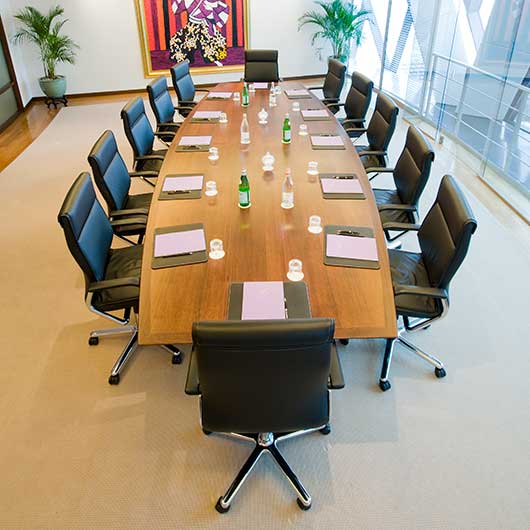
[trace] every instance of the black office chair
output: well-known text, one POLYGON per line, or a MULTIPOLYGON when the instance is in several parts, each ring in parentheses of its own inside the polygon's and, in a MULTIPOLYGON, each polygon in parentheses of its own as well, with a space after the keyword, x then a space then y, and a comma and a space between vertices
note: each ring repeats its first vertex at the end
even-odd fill
POLYGON ((348 125, 343 126, 349 136, 354 138, 366 134, 368 145, 363 145, 355 146, 365 168, 378 168, 387 167, 388 163, 387 156, 387 150, 396 126, 399 109, 391 99, 380 91, 376 100, 375 109, 367 128, 352 127, 348 125))
POLYGON ((168 89, 166 77, 158 77, 147 86, 147 90, 151 107, 155 116, 157 124, 157 131, 161 132, 160 138, 167 143, 171 143, 181 124, 174 121, 176 107, 174 106, 168 89))
POLYGON ((134 153, 135 171, 153 171, 153 176, 158 175, 168 149, 154 150, 154 146, 155 136, 160 136, 161 132, 154 133, 145 111, 143 100, 139 96, 129 102, 121 111, 121 116, 124 126, 125 133, 134 153))
POLYGON ((244 82, 276 82, 280 81, 278 63, 278 50, 245 50, 245 59, 244 82))
MULTIPOLYGON (((100 204, 97 200, 89 173, 80 173, 68 192, 58 215, 58 221, 63 229, 68 247, 73 257, 84 273, 85 281, 85 299, 89 310, 123 327, 90 332, 89 345, 97 345, 100 337, 130 333, 131 336, 125 348, 113 367, 109 380, 109 384, 119 384, 120 374, 137 346, 138 332, 137 325, 129 325, 131 311, 138 314, 140 280, 143 246, 139 245, 116 249, 111 248, 113 233, 111 225, 100 204), (124 311, 123 319, 113 315, 111 311, 124 311)), ((171 353, 173 364, 180 364, 182 360, 181 352, 172 345, 161 346, 171 353)))
POLYGON ((434 366, 436 377, 441 378, 447 374, 441 361, 420 349, 402 336, 407 332, 412 332, 428 328, 432 323, 446 316, 449 306, 449 288, 450 282, 466 256, 472 235, 477 227, 477 223, 465 198, 452 176, 446 175, 442 180, 436 200, 421 225, 410 225, 406 227, 404 223, 387 223, 386 229, 400 229, 417 230, 421 252, 417 253, 399 250, 389 250, 390 263, 397 315, 402 317, 403 324, 399 329, 397 339, 387 339, 379 386, 384 392, 392 386, 388 379, 394 345, 396 341, 434 366))
POLYGON ((112 131, 107 130, 100 137, 94 145, 88 156, 88 161, 92 169, 96 185, 101 193, 108 207, 108 215, 115 234, 129 243, 134 244, 127 236, 138 235, 138 244, 143 241, 150 206, 152 198, 152 193, 130 195, 131 177, 138 177, 144 179, 153 172, 128 172, 126 165, 118 150, 116 140, 112 131))
MULTIPOLYGON (((413 224, 418 223, 418 203, 428 180, 435 155, 433 150, 419 130, 411 124, 408 129, 404 148, 394 168, 366 168, 367 173, 377 173, 369 179, 372 180, 378 173, 393 173, 395 189, 373 189, 383 227, 388 223, 398 223, 413 224)), ((408 231, 407 229, 399 230, 396 235, 391 236, 390 231, 384 228, 385 235, 388 241, 393 241, 408 231)))
MULTIPOLYGON (((186 117, 191 111, 196 104, 195 97, 197 92, 189 70, 189 60, 185 60, 178 63, 170 69, 172 79, 172 83, 178 99, 178 104, 177 109, 182 116, 186 117)), ((207 91, 198 91, 202 93, 207 91)))
MULTIPOLYGON (((339 122, 345 127, 365 128, 366 115, 372 98, 373 88, 373 81, 362 74, 358 72, 353 72, 351 78, 351 85, 344 103, 339 103, 338 106, 343 107, 346 115, 346 118, 339 118, 339 122)), ((358 137, 363 133, 357 133, 358 137)))
POLYGON ((329 319, 293 319, 265 321, 228 321, 200 322, 193 325, 193 348, 186 385, 186 394, 200 395, 201 425, 206 435, 212 432, 229 433, 238 438, 253 442, 255 446, 253 451, 226 492, 217 502, 216 509, 221 513, 227 512, 237 492, 262 454, 267 451, 272 455, 296 491, 300 508, 307 511, 311 506, 311 498, 277 448, 277 443, 286 439, 319 430, 324 434, 329 434, 330 408, 328 389, 344 387, 340 363, 333 343, 334 321, 329 319))
POLYGON ((324 97, 321 101, 327 105, 329 110, 335 114, 341 109, 338 105, 345 80, 347 67, 338 60, 331 58, 328 63, 328 71, 325 78, 323 86, 312 87, 308 87, 309 90, 322 90, 324 97))

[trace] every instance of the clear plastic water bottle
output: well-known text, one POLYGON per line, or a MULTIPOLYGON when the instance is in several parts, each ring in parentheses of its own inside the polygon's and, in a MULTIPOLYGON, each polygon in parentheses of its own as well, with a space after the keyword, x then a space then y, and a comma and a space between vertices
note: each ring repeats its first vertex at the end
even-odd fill
POLYGON ((290 209, 294 207, 294 184, 292 179, 291 170, 290 168, 286 168, 285 177, 284 181, 282 185, 282 198, 281 207, 285 209, 290 209))
POLYGON ((276 91, 274 82, 272 82, 271 85, 269 96, 269 106, 271 107, 275 107, 277 104, 276 95, 276 91))
POLYGON ((244 112, 243 117, 240 128, 241 136, 241 144, 250 144, 250 134, 249 125, 246 112, 245 114, 244 112))

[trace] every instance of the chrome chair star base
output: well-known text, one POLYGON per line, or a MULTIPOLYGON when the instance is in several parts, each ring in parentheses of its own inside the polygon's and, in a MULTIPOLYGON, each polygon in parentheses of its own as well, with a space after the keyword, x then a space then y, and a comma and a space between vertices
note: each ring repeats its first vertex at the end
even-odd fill
MULTIPOLYGON (((302 430, 286 434, 280 435, 273 433, 262 433, 245 435, 234 433, 229 433, 228 436, 254 443, 255 447, 224 495, 218 499, 215 508, 220 513, 226 513, 230 508, 232 501, 262 455, 267 452, 271 455, 282 471, 297 494, 297 503, 302 510, 310 510, 312 502, 311 497, 292 469, 282 455, 277 446, 278 442, 293 438, 314 432, 319 431, 326 435, 332 432, 328 423, 320 427, 302 430)), ((207 430, 204 434, 209 434, 207 430)))
MULTIPOLYGON (((120 376, 126 364, 130 359, 138 346, 138 328, 137 324, 130 324, 130 309, 125 310, 123 319, 97 309, 92 305, 92 293, 88 293, 86 301, 87 306, 90 311, 111 321, 120 325, 122 327, 117 327, 91 331, 89 337, 89 345, 92 346, 98 345, 100 338, 108 337, 126 334, 130 334, 130 338, 125 347, 116 361, 111 371, 108 382, 112 385, 117 385, 120 381, 120 376)), ((160 347, 172 355, 172 364, 182 364, 182 353, 175 345, 160 345, 160 347)), ((136 313, 135 314, 135 321, 138 321, 136 313)))

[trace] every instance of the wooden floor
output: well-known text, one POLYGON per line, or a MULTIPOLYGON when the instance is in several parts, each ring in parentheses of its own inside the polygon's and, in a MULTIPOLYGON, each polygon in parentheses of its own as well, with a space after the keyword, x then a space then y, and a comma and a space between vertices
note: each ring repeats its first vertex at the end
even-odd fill
MULTIPOLYGON (((62 109, 48 109, 42 100, 38 100, 29 104, 26 110, 9 125, 5 130, 0 133, 0 172, 4 169, 26 149, 42 132, 62 109)), ((485 183, 478 176, 458 175, 459 179, 476 195, 491 213, 503 226, 512 231, 526 243, 529 238, 529 225, 485 183)), ((96 104, 126 100, 131 97, 138 95, 139 91, 132 91, 123 93, 107 95, 100 94, 83 96, 73 96, 69 98, 69 106, 96 104)), ((438 161, 442 157, 454 157, 450 150, 436 144, 435 148, 438 161)), ((314 83, 314 79, 303 81, 310 85, 314 83)))

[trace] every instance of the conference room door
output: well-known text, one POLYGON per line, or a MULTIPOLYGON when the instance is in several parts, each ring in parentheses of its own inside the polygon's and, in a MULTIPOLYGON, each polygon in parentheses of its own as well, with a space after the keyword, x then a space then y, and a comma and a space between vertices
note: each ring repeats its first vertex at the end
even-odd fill
POLYGON ((13 66, 9 52, 8 42, 1 19, 0 20, 0 40, 1 44, 0 49, 0 131, 6 127, 18 114, 22 109, 22 103, 17 83, 13 66))

